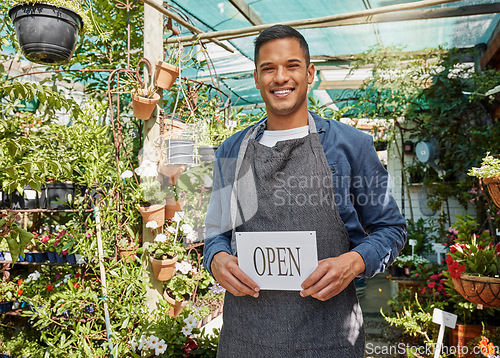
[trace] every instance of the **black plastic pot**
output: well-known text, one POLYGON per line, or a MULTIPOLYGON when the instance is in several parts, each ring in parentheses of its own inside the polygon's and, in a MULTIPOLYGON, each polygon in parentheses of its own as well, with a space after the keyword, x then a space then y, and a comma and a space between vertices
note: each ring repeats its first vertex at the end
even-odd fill
POLYGON ((213 163, 215 156, 215 152, 218 148, 218 146, 210 145, 206 145, 208 146, 199 146, 198 149, 198 153, 200 157, 201 162, 206 163, 213 163))
POLYGON ((83 24, 81 17, 73 11, 64 7, 57 7, 46 4, 31 4, 24 3, 16 5, 9 10, 9 15, 12 20, 15 27, 17 38, 22 51, 26 58, 32 62, 49 65, 63 63, 69 61, 75 49, 79 32, 82 28, 83 24))
POLYGON ((47 199, 48 209, 53 210, 63 210, 70 209, 70 205, 72 204, 75 193, 75 185, 72 183, 46 183, 47 193, 47 199))
POLYGON ((46 199, 44 187, 42 187, 41 193, 37 192, 29 186, 24 186, 24 192, 22 196, 17 190, 11 193, 10 198, 10 208, 14 210, 34 209, 39 208, 46 208, 46 199))
POLYGON ((100 184, 98 183, 93 183, 90 188, 86 185, 81 187, 81 192, 87 204, 87 208, 93 207, 93 206, 98 204, 102 200, 104 199, 109 191, 110 187, 109 183, 100 184))
POLYGON ((10 195, 1 189, 0 190, 0 209, 10 208, 10 195))

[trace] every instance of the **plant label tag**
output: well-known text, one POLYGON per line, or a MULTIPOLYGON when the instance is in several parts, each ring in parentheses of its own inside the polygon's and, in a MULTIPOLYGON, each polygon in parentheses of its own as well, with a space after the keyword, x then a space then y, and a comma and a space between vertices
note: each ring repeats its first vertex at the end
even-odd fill
POLYGON ((27 189, 25 190, 24 191, 24 198, 28 199, 29 200, 35 200, 36 198, 36 191, 34 190, 27 189))
POLYGON ((235 128, 237 125, 237 121, 231 120, 230 121, 229 119, 228 124, 230 128, 235 128))
POLYGON ((409 240, 409 245, 412 246, 416 246, 417 244, 416 240, 412 239, 409 240))
POLYGON ((184 213, 185 212, 179 211, 174 213, 173 221, 177 222, 177 223, 181 221, 183 219, 184 213))
POLYGON ((316 231, 282 231, 280 232, 235 232, 239 267, 264 290, 281 290, 302 291, 301 284, 314 270, 318 263, 317 254, 316 231))
POLYGON ((433 312, 433 322, 437 324, 447 326, 445 327, 455 328, 457 319, 457 315, 438 309, 435 308, 433 312))

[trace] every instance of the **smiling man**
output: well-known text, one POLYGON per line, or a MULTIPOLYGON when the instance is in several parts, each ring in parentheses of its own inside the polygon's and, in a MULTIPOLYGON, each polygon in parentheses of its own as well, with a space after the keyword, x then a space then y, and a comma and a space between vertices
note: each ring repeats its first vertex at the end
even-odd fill
POLYGON ((398 255, 405 242, 405 223, 390 192, 390 181, 387 173, 379 161, 370 136, 339 122, 324 119, 307 110, 307 90, 314 78, 314 65, 310 63, 308 46, 302 35, 291 27, 279 25, 264 30, 255 41, 255 83, 266 106, 267 118, 259 123, 233 135, 217 151, 214 166, 214 188, 207 214, 204 265, 226 290, 223 323, 217 357, 310 357, 361 358, 364 353, 364 333, 362 317, 353 282, 354 277, 370 277, 384 270, 398 255), (318 266, 302 283, 302 291, 263 290, 239 267, 235 233, 284 232, 299 231, 316 233, 318 266))

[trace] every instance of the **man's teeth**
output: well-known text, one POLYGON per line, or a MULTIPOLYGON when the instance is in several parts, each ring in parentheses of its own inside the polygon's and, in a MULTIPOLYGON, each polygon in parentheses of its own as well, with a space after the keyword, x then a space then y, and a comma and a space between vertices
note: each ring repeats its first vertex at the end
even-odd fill
POLYGON ((285 94, 291 92, 291 90, 282 90, 278 91, 274 91, 275 94, 285 94))

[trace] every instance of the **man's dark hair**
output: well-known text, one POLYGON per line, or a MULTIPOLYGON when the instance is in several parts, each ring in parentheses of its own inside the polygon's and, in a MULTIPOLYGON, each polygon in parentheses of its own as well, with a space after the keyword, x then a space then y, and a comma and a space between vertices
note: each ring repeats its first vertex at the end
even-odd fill
POLYGON ((294 38, 298 40, 300 45, 304 52, 307 66, 309 65, 310 61, 309 48, 307 43, 305 39, 298 31, 291 27, 286 25, 275 25, 266 29, 256 38, 254 42, 255 46, 254 53, 254 60, 255 64, 257 63, 260 47, 266 43, 273 40, 288 38, 294 38))

